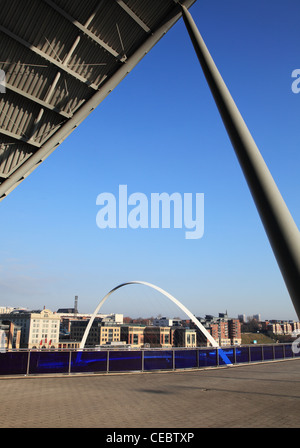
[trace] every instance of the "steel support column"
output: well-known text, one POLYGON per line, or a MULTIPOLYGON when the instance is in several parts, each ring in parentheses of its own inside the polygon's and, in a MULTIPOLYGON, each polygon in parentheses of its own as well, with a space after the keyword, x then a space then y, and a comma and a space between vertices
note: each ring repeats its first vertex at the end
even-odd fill
POLYGON ((205 76, 237 156, 266 232, 298 317, 300 320, 300 233, 269 171, 248 129, 217 68, 189 11, 182 5, 183 18, 205 76))

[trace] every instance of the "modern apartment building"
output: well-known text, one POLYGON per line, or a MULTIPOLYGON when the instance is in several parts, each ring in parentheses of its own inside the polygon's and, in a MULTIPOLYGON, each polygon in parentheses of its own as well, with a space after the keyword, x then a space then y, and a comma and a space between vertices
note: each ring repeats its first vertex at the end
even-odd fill
MULTIPOLYGON (((237 319, 233 319, 228 317, 227 313, 219 313, 218 317, 211 315, 206 315, 205 318, 198 317, 198 319, 206 329, 212 336, 220 346, 225 346, 241 344, 241 322, 237 319)), ((196 329, 197 333, 197 346, 205 346, 210 345, 207 340, 197 327, 193 324, 190 324, 192 328, 196 329)))
POLYGON ((197 335, 196 330, 188 328, 178 327, 179 328, 174 327, 171 329, 172 341, 172 345, 176 347, 189 347, 189 348, 198 346, 197 345, 197 335))
MULTIPOLYGON (((68 309, 62 308, 57 310, 57 314, 60 318, 61 322, 61 328, 69 332, 70 332, 71 328, 72 322, 80 320, 85 322, 89 320, 92 316, 92 314, 84 313, 75 313, 73 308, 68 309)), ((103 321, 101 322, 105 322, 122 325, 123 323, 123 314, 117 314, 97 314, 96 319, 103 321)))
POLYGON ((163 327, 167 326, 171 327, 176 326, 180 326, 181 324, 181 319, 177 318, 172 318, 172 319, 165 317, 160 317, 162 318, 157 318, 153 320, 153 326, 163 327))
MULTIPOLYGON (((89 332, 86 342, 85 347, 93 347, 106 344, 109 342, 119 342, 121 333, 121 327, 115 323, 103 322, 101 318, 100 320, 95 319, 89 332)), ((76 320, 72 321, 70 331, 70 339, 73 341, 81 341, 88 323, 88 320, 76 320)))
POLYGON ((228 337, 230 338, 231 342, 232 345, 241 344, 241 337, 242 339, 241 332, 241 322, 238 320, 240 319, 229 319, 228 322, 228 337))

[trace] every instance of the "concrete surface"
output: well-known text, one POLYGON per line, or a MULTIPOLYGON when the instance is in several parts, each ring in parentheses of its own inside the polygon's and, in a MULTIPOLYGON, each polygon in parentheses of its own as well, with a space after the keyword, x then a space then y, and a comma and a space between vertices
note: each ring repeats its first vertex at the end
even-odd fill
POLYGON ((0 378, 0 428, 296 428, 300 426, 300 359, 286 361, 255 364, 213 369, 156 373, 141 373, 104 375, 56 376, 0 378))

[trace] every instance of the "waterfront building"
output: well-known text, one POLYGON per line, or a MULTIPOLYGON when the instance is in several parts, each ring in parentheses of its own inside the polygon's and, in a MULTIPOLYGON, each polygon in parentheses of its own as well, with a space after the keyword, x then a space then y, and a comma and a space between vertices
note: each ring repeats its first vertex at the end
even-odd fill
MULTIPOLYGON (((87 338, 86 342, 85 347, 91 347, 100 346, 108 343, 109 342, 120 342, 120 331, 121 327, 117 324, 112 322, 106 322, 101 319, 95 319, 92 325, 87 338)), ((83 337, 85 331, 88 324, 88 320, 75 320, 71 322, 70 335, 70 339, 76 342, 81 341, 83 337)))
POLYGON ((128 324, 128 325, 123 324, 121 327, 121 334, 120 339, 125 342, 125 343, 134 347, 142 347, 144 344, 144 332, 145 326, 143 325, 132 325, 128 324))
POLYGON ((177 318, 172 318, 172 319, 165 317, 160 317, 162 318, 157 318, 153 320, 153 326, 164 327, 168 326, 170 327, 177 326, 181 326, 181 319, 177 318))
MULTIPOLYGON (((235 345, 241 344, 241 323, 239 319, 230 318, 227 313, 219 313, 218 317, 211 315, 205 315, 205 318, 197 317, 200 322, 212 336, 220 346, 224 346, 235 345)), ((190 327, 195 329, 197 333, 197 346, 208 346, 210 345, 207 340, 193 322, 190 327)))
POLYGON ((172 328, 168 327, 147 326, 144 330, 144 344, 150 347, 163 348, 168 348, 172 347, 171 340, 171 329, 172 328))
POLYGON ((171 329, 172 339, 172 345, 176 347, 189 347, 189 348, 198 346, 197 345, 197 337, 196 330, 188 328, 178 327, 174 327, 171 329))
POLYGON ((0 319, 11 322, 21 328, 20 348, 57 348, 59 340, 60 319, 58 315, 47 309, 42 310, 36 310, 32 311, 24 310, 15 310, 10 313, 0 315, 0 319))
POLYGON ((14 322, 3 320, 5 321, 0 321, 0 352, 3 350, 18 349, 20 348, 21 328, 13 323, 14 322))

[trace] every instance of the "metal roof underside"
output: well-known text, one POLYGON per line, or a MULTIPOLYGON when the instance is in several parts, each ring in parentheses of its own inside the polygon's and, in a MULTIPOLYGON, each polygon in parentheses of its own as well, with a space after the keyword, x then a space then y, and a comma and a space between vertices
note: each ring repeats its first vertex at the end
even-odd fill
MULTIPOLYGON (((175 23, 181 16, 181 8, 175 0, 1 0, 0 17, 0 68, 5 74, 5 84, 1 85, 0 100, 0 201, 4 198, 61 144, 64 140, 106 97, 175 23)), ((188 8, 197 0, 186 0, 180 2, 188 8)))

